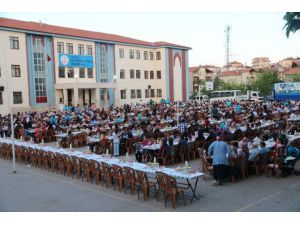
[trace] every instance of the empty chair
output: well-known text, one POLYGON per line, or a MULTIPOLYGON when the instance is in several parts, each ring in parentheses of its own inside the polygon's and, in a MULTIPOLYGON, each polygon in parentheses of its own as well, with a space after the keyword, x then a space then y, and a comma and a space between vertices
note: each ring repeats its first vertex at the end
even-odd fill
POLYGON ((172 198, 172 202, 174 210, 176 208, 176 204, 177 196, 182 196, 184 204, 185 206, 185 202, 184 191, 182 188, 177 187, 177 184, 176 179, 170 176, 167 176, 166 179, 166 186, 165 193, 166 197, 165 198, 165 207, 169 196, 173 197, 172 198))
POLYGON ((123 174, 122 167, 121 167, 118 165, 112 165, 113 177, 114 183, 113 181, 114 185, 114 190, 115 188, 116 182, 118 185, 120 193, 121 192, 124 186, 124 178, 123 174))
POLYGON ((104 178, 106 183, 106 188, 108 188, 108 184, 111 183, 112 183, 113 174, 111 170, 111 168, 107 163, 103 162, 102 163, 102 168, 103 174, 102 181, 102 185, 103 187, 104 178))
POLYGON ((100 183, 101 177, 101 170, 100 163, 96 161, 91 159, 90 161, 91 177, 91 184, 93 179, 95 176, 96 184, 97 185, 101 184, 100 183))
POLYGON ((152 182, 149 181, 146 173, 140 171, 136 171, 137 175, 139 189, 138 187, 138 200, 139 198, 140 192, 142 191, 144 195, 144 201, 146 201, 149 196, 150 191, 153 189, 155 197, 157 193, 156 188, 156 183, 152 182))
POLYGON ((135 189, 136 181, 136 177, 135 175, 136 173, 134 169, 129 167, 123 167, 124 173, 124 183, 125 195, 126 193, 126 185, 129 185, 131 193, 132 194, 134 193, 135 189))

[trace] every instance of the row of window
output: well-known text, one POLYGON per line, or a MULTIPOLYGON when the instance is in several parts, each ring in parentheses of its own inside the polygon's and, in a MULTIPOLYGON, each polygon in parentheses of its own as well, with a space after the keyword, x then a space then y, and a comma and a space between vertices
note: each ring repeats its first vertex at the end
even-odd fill
MULTIPOLYGON (((64 42, 57 42, 57 52, 60 53, 64 54, 65 53, 64 48, 64 42)), ((66 53, 69 54, 73 54, 73 43, 66 43, 66 53)), ((78 54, 80 55, 84 55, 85 53, 85 49, 83 44, 78 44, 78 54)), ((93 45, 86 45, 86 49, 87 55, 93 55, 92 46, 93 45)))
MULTIPOLYGON (((138 90, 133 89, 131 90, 130 91, 130 98, 133 99, 138 98, 142 98, 142 93, 141 89, 136 89, 138 90)), ((145 89, 145 98, 154 98, 155 96, 155 89, 145 89)), ((121 99, 125 99, 127 98, 126 94, 126 90, 120 90, 121 99)), ((162 89, 156 89, 156 97, 162 97, 162 89)))
MULTIPOLYGON (((22 104, 22 92, 13 92, 13 104, 22 104)), ((0 105, 4 104, 3 103, 3 95, 1 91, 0 93, 0 105)))
MULTIPOLYGON (((136 50, 130 49, 129 52, 129 59, 134 59, 134 58, 139 60, 141 59, 141 55, 140 50, 136 50)), ((144 60, 148 60, 149 57, 151 59, 149 60, 154 60, 154 52, 152 52, 144 51, 143 54, 144 54, 143 56, 144 60)), ((124 58, 125 56, 125 50, 123 48, 119 48, 119 58, 124 58)), ((161 54, 160 52, 156 52, 156 60, 161 60, 161 54)))
MULTIPOLYGON (((93 78, 93 68, 86 68, 88 69, 83 68, 79 68, 79 78, 85 78, 87 74, 87 78, 93 78)), ((66 68, 64 67, 59 67, 59 78, 65 78, 66 76, 65 77, 66 72, 65 74, 66 68)), ((74 68, 67 68, 67 74, 67 78, 74 78, 74 68)))
MULTIPOLYGON (((130 79, 141 79, 141 71, 139 70, 130 70, 130 79)), ((122 69, 120 71, 120 79, 125 79, 125 71, 126 70, 122 69)), ((149 71, 144 71, 144 79, 149 79, 149 71)), ((156 77, 157 79, 161 79, 161 71, 156 71, 156 77)), ((150 71, 150 79, 154 79, 154 71, 150 71)))

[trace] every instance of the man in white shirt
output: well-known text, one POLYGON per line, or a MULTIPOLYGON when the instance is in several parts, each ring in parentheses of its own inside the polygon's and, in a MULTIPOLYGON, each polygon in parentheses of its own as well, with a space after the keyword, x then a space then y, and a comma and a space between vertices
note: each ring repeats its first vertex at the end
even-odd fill
POLYGON ((119 156, 119 147, 120 139, 119 134, 117 129, 115 129, 115 130, 112 134, 113 138, 114 154, 114 156, 119 156))

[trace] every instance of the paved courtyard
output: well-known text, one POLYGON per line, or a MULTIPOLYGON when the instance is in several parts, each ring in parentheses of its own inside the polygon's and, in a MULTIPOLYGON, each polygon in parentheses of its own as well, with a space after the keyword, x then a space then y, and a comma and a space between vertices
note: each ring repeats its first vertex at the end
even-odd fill
MULTIPOLYGON (((209 181, 200 178, 197 191, 200 195, 200 200, 194 200, 191 204, 188 200, 187 206, 183 206, 183 202, 179 198, 176 210, 171 207, 171 201, 168 201, 167 207, 164 207, 163 200, 157 201, 152 198, 145 202, 143 198, 137 199, 137 195, 125 194, 111 188, 107 189, 101 186, 81 181, 81 179, 77 179, 46 171, 17 164, 17 174, 11 174, 12 167, 10 162, 0 159, 0 175, 1 179, 0 192, 0 211, 15 211, 20 212, 25 211, 200 211, 296 211, 300 212, 300 177, 294 176, 279 179, 272 177, 267 177, 263 176, 257 177, 253 176, 243 181, 239 181, 235 184, 228 182, 224 186, 216 187, 211 186, 209 181)), ((192 164, 196 168, 199 162, 195 160, 192 164)))

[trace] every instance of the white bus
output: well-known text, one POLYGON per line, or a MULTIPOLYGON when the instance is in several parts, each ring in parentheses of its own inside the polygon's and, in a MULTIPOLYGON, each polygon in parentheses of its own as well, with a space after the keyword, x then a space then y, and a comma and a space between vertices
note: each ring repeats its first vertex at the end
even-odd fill
POLYGON ((210 93, 210 102, 219 101, 223 101, 228 99, 229 100, 233 100, 240 101, 242 99, 241 90, 224 90, 220 91, 214 91, 210 93))

